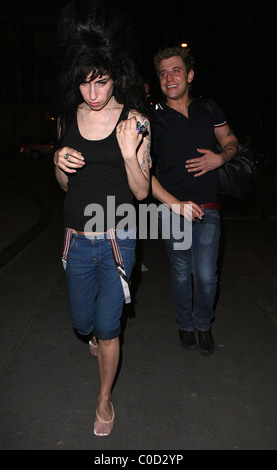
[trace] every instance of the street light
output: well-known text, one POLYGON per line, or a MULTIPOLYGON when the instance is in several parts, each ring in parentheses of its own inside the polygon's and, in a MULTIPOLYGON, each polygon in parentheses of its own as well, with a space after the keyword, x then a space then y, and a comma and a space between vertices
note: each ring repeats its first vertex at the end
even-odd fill
POLYGON ((187 43, 183 43, 182 42, 181 47, 184 48, 188 47, 188 44, 187 43))

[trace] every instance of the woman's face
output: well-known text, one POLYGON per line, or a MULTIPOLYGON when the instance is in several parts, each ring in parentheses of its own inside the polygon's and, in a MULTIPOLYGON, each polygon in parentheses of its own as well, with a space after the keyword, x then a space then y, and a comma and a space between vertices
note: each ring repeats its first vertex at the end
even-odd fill
POLYGON ((100 110, 104 108, 112 97, 113 93, 114 82, 109 75, 105 75, 99 76, 93 80, 90 80, 91 74, 89 74, 86 79, 84 83, 81 84, 79 88, 84 100, 87 104, 92 110, 100 110))

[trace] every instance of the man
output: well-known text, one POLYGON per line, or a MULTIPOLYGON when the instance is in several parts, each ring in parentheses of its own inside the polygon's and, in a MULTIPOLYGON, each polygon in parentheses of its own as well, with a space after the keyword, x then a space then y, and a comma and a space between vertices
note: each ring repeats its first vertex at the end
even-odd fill
MULTIPOLYGON (((170 263, 172 290, 181 344, 186 350, 193 350, 198 348, 194 330, 198 331, 200 354, 210 355, 214 352, 215 344, 211 330, 211 323, 214 317, 214 304, 217 287, 217 263, 220 233, 220 218, 217 192, 218 176, 218 168, 228 161, 237 153, 238 147, 237 139, 228 124, 222 111, 214 101, 199 99, 193 98, 189 92, 194 76, 194 61, 189 49, 175 47, 164 49, 155 56, 154 63, 159 78, 161 89, 167 99, 157 105, 158 119, 152 121, 153 154, 158 166, 158 178, 152 175, 152 185, 153 197, 170 208, 171 228, 170 238, 165 240, 170 263), (180 213, 180 230, 184 229, 184 223, 189 217, 188 209, 191 209, 192 231, 192 243, 187 249, 176 249, 172 219, 175 213, 180 213), (220 143, 222 149, 221 153, 216 153, 216 140, 220 143)), ((163 211, 159 211, 159 228, 165 221, 163 211)))

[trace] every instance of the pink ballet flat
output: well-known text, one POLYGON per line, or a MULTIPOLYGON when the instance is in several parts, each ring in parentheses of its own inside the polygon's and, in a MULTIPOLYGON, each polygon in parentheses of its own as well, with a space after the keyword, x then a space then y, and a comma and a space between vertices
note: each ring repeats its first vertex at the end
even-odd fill
POLYGON ((97 357, 98 353, 98 345, 94 345, 91 339, 89 342, 89 345, 90 351, 93 356, 97 357))
POLYGON ((112 404, 112 410, 113 416, 111 420, 109 421, 105 421, 101 420, 96 409, 96 418, 94 424, 94 434, 101 437, 108 436, 111 432, 113 428, 115 416, 113 406, 112 404))

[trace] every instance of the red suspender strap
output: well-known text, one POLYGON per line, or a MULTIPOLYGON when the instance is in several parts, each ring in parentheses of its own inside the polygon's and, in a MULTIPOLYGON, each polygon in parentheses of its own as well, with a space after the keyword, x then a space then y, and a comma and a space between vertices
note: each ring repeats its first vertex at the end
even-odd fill
POLYGON ((66 229, 66 233, 65 238, 63 252, 62 257, 62 261, 64 269, 66 269, 66 266, 68 255, 69 250, 70 246, 71 238, 73 230, 71 229, 66 229))
POLYGON ((126 303, 130 303, 131 301, 130 291, 129 287, 130 281, 126 275, 125 269, 124 266, 119 247, 116 236, 116 233, 114 229, 109 229, 108 231, 108 235, 111 242, 112 249, 114 258, 115 260, 116 268, 120 276, 120 278, 124 294, 125 302, 126 303))

